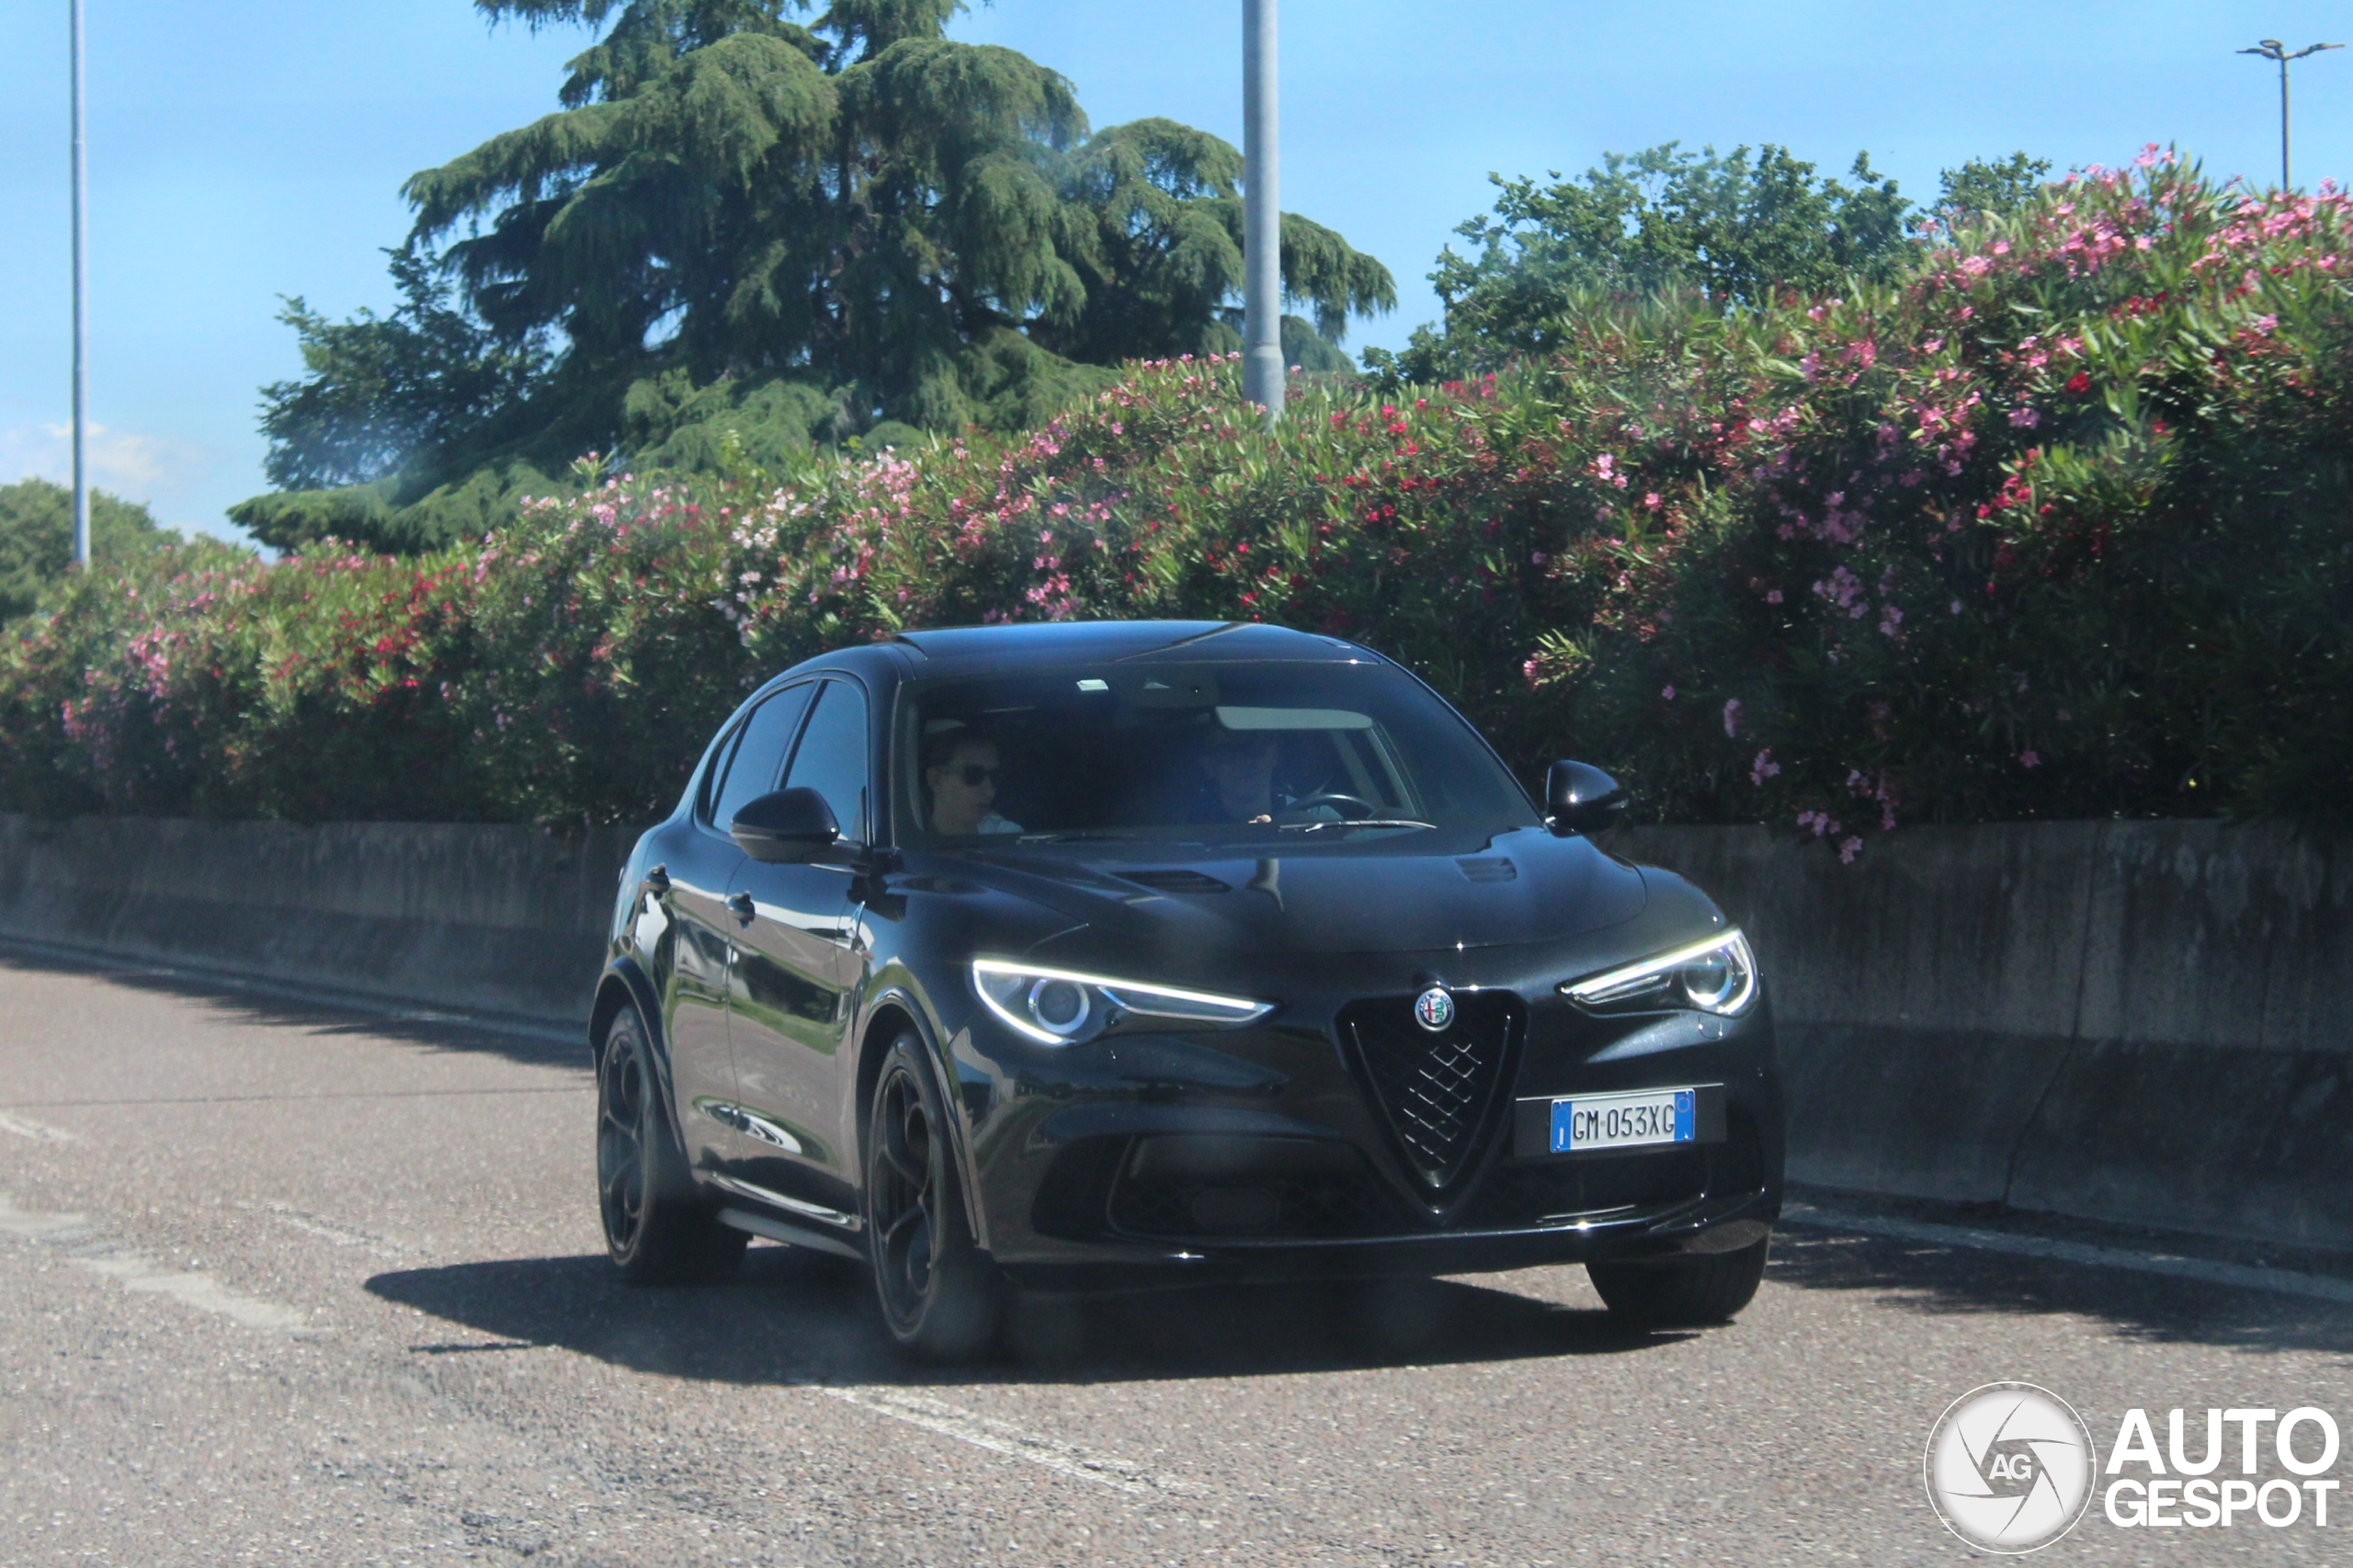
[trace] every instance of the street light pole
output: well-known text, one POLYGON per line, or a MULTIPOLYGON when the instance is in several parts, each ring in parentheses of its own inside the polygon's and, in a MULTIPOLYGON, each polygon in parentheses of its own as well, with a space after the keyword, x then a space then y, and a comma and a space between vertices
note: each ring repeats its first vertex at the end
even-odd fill
POLYGON ((72 462, 73 466, 73 565, 85 571, 91 560, 89 501, 85 467, 86 425, 86 178, 85 143, 84 0, 71 0, 70 46, 73 310, 72 462))
POLYGON ((1280 415, 1284 403, 1285 370, 1280 337, 1281 300, 1277 95, 1277 0, 1244 0, 1245 149, 1245 339, 1244 390, 1246 400, 1265 406, 1269 427, 1280 415))
POLYGON ((2277 62, 2279 74, 2281 135, 2281 191, 2291 190, 2290 128, 2290 82, 2289 62, 2324 51, 2343 48, 2341 43, 2316 43, 2293 52, 2287 51, 2279 40, 2263 40, 2256 48, 2241 50, 2241 53, 2253 55, 2277 62))

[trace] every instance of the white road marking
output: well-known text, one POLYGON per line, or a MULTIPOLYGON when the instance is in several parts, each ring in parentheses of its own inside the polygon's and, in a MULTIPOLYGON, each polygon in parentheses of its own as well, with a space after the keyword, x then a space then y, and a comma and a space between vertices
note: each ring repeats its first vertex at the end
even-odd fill
POLYGON ((191 1307, 228 1318, 247 1327, 291 1337, 313 1337, 321 1333, 301 1311, 228 1290, 208 1275, 169 1268, 110 1239, 81 1215, 20 1210, 6 1194, 0 1194, 0 1233, 44 1243, 58 1249, 71 1263, 115 1279, 129 1290, 165 1295, 191 1307))
POLYGON ((408 1256, 412 1250, 361 1233, 347 1230, 277 1200, 260 1203, 238 1200, 232 1206, 244 1211, 263 1215, 301 1232, 327 1240, 338 1246, 360 1248, 381 1258, 391 1260, 408 1256))
POLYGON ((1783 1208, 1782 1221, 1809 1228, 1857 1232, 1891 1238, 2135 1271, 2353 1305, 2353 1280, 2283 1269, 2273 1269, 2162 1253, 2136 1251, 2023 1234, 1890 1217, 1865 1215, 1803 1203, 1789 1203, 1783 1208))
POLYGON ((70 1142, 78 1141, 73 1133, 17 1116, 0 1112, 0 1131, 35 1141, 52 1142, 70 1142))
POLYGON ((1197 1490, 1182 1482, 1154 1473, 1130 1462, 1097 1454, 1075 1445, 1029 1433, 1012 1424, 902 1389, 858 1386, 806 1385, 823 1394, 995 1453, 1025 1460, 1059 1473, 1134 1495, 1182 1495, 1197 1490))

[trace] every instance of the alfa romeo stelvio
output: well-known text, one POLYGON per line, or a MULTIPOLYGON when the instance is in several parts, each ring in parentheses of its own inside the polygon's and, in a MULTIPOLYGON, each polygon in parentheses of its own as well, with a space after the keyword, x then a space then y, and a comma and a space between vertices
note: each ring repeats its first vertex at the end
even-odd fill
POLYGON ((1765 988, 1748 941, 1687 881, 1610 856, 1594 837, 1624 811, 1625 793, 1595 767, 1554 763, 1540 808, 1474 729, 1409 670, 1349 642, 1259 625, 1139 621, 919 631, 812 659, 762 686, 709 744, 672 817, 643 835, 624 870, 594 1016, 600 1210, 611 1258, 632 1279, 705 1280, 731 1271, 753 1234, 856 1258, 870 1267, 883 1320, 902 1346, 932 1358, 974 1355, 989 1342, 1009 1293, 1063 1296, 1216 1279, 1374 1279, 1582 1262, 1611 1311, 1645 1326, 1722 1321, 1752 1298, 1782 1195, 1782 1109, 1765 988))

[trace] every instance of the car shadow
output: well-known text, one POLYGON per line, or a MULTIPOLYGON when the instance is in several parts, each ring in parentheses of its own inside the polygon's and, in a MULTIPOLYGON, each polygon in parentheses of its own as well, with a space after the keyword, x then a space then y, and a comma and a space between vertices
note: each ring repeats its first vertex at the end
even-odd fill
POLYGON ((434 1009, 430 1005, 357 996, 337 998, 264 980, 179 968, 163 963, 0 938, 0 971, 88 975, 115 984, 201 1004, 236 1022, 300 1028, 322 1036, 389 1040, 440 1051, 494 1054, 522 1064, 589 1068, 585 1024, 574 1039, 561 1028, 525 1020, 473 1017, 434 1009))
POLYGON ((2193 1344, 2245 1350, 2353 1352, 2353 1309, 2321 1300, 2134 1270, 1824 1228, 1786 1226, 1776 1233, 1768 1278, 1772 1284, 1809 1290, 1870 1294, 1878 1305, 1927 1314, 2074 1315, 2102 1324, 2122 1337, 2152 1344, 2193 1344))
POLYGON ((1387 1286, 1207 1286, 1036 1305, 1013 1312, 999 1353, 977 1365, 944 1369, 916 1365, 899 1354, 881 1328, 865 1273, 858 1266, 790 1247, 753 1247, 739 1278, 724 1286, 653 1289, 626 1285, 601 1255, 499 1260, 382 1273, 366 1281, 374 1295, 491 1337, 492 1345, 419 1343, 417 1354, 554 1346, 633 1370, 720 1383, 952 1385, 1008 1380, 1092 1382, 1270 1375, 1395 1365, 1461 1363, 1633 1352, 1679 1337, 1629 1330, 1597 1309, 1571 1307, 1488 1287, 1441 1280, 1387 1286))

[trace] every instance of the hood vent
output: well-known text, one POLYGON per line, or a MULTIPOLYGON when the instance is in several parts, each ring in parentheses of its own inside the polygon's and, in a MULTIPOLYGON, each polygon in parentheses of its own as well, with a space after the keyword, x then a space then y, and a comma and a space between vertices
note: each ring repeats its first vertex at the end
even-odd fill
POLYGON ((1461 858, 1456 862, 1464 876, 1473 882, 1484 883, 1506 882, 1517 880, 1518 874, 1517 865, 1510 858, 1461 858))
POLYGON ((1151 869, 1120 870, 1118 874, 1127 880, 1165 892, 1193 894, 1216 894, 1232 891, 1229 883, 1198 871, 1180 869, 1151 869))

